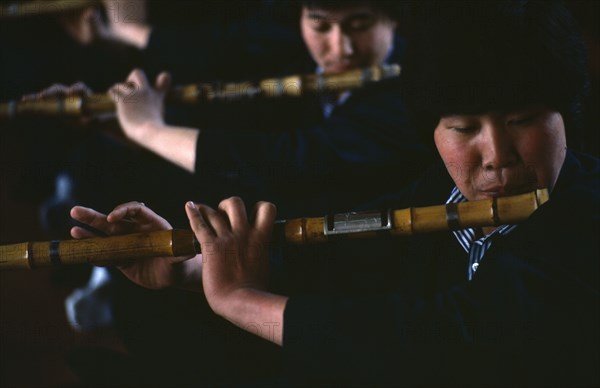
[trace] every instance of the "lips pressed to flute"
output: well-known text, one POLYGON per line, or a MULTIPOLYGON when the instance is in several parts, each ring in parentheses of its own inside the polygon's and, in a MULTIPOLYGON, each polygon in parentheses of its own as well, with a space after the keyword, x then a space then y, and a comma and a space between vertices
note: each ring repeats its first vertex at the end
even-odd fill
MULTIPOLYGON (((519 223, 524 221, 542 204, 548 200, 548 193, 546 189, 508 197, 503 197, 453 204, 395 210, 339 214, 331 216, 310 218, 301 218, 275 222, 274 238, 282 238, 289 243, 300 244, 323 242, 333 239, 358 237, 363 238, 372 237, 386 233, 390 235, 409 235, 420 233, 519 223)), ((127 261, 154 257, 183 256, 201 253, 201 248, 192 231, 182 230, 169 230, 165 231, 76 240, 32 242, 0 246, 0 270, 21 269, 84 263, 101 265, 122 263, 127 261)))

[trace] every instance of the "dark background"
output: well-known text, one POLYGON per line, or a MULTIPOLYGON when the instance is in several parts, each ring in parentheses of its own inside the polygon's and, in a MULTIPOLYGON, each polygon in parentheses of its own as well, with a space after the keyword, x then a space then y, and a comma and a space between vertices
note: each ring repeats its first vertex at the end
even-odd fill
MULTIPOLYGON (((63 304, 65 298, 75 287, 85 283, 90 268, 78 267, 58 270, 43 269, 30 272, 0 272, 0 386, 77 386, 78 380, 65 364, 65 356, 80 346, 105 347, 119 351, 124 351, 119 339, 109 330, 83 334, 74 332, 67 324, 63 304)), ((49 235, 41 226, 38 209, 52 191, 52 176, 60 167, 62 153, 85 139, 89 134, 77 127, 51 120, 34 121, 14 123, 0 122, 0 244, 49 239, 49 235)), ((41 33, 40 25, 47 26, 48 20, 35 19, 0 21, 0 96, 10 98, 45 87, 56 81, 73 82, 79 79, 68 79, 74 74, 85 78, 85 71, 78 74, 75 70, 78 66, 93 66, 81 58, 48 54, 46 50, 52 39, 63 39, 56 35, 41 33), (49 69, 56 69, 57 79, 49 69)), ((150 0, 147 4, 147 17, 150 24, 161 26, 171 26, 216 21, 224 23, 236 22, 260 10, 264 2, 257 0, 164 1, 150 0)), ((599 26, 600 2, 589 0, 566 2, 580 24, 588 45, 592 89, 586 105, 583 141, 577 147, 599 156, 598 121, 600 62, 600 30, 599 26)), ((130 62, 123 60, 94 78, 98 90, 124 78, 130 62)), ((409 35, 412 28, 410 18, 405 19, 401 29, 409 35)), ((287 2, 276 2, 275 12, 285 13, 287 2)))

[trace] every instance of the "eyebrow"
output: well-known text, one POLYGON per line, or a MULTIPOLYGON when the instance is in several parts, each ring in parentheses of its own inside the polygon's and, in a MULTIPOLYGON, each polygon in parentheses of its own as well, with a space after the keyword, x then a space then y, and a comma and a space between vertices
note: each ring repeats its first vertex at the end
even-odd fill
POLYGON ((443 120, 444 121, 443 126, 448 129, 452 128, 457 125, 457 121, 459 121, 462 125, 464 121, 465 122, 470 122, 474 120, 477 120, 478 115, 468 115, 454 114, 450 114, 452 115, 441 116, 441 120, 443 120))
POLYGON ((314 20, 325 20, 344 23, 354 20, 367 19, 371 18, 375 16, 372 12, 362 11, 350 14, 340 21, 341 20, 336 20, 328 17, 324 11, 316 10, 309 10, 307 17, 314 20))
POLYGON ((474 114, 450 114, 446 115, 443 115, 442 114, 441 119, 454 119, 461 118, 472 119, 477 117, 480 115, 474 114))

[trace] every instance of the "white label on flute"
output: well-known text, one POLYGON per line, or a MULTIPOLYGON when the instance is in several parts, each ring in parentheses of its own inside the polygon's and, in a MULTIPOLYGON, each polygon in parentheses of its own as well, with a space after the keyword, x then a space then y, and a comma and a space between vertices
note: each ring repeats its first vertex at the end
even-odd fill
POLYGON ((391 213, 389 209, 385 211, 353 212, 349 213, 338 214, 331 216, 325 217, 324 230, 324 235, 330 235, 356 233, 374 231, 390 230, 392 228, 391 221, 391 213))

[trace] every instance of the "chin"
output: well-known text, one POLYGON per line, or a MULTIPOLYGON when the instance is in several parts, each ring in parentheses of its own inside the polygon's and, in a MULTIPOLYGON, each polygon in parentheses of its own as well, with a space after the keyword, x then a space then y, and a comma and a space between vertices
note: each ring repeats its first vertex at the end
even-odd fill
POLYGON ((335 74, 344 72, 360 68, 360 65, 356 64, 352 62, 343 62, 339 63, 333 63, 323 67, 325 71, 325 73, 331 74, 335 74))
POLYGON ((342 67, 331 67, 326 69, 325 72, 327 74, 337 74, 341 73, 354 69, 353 67, 349 67, 346 66, 342 67))

